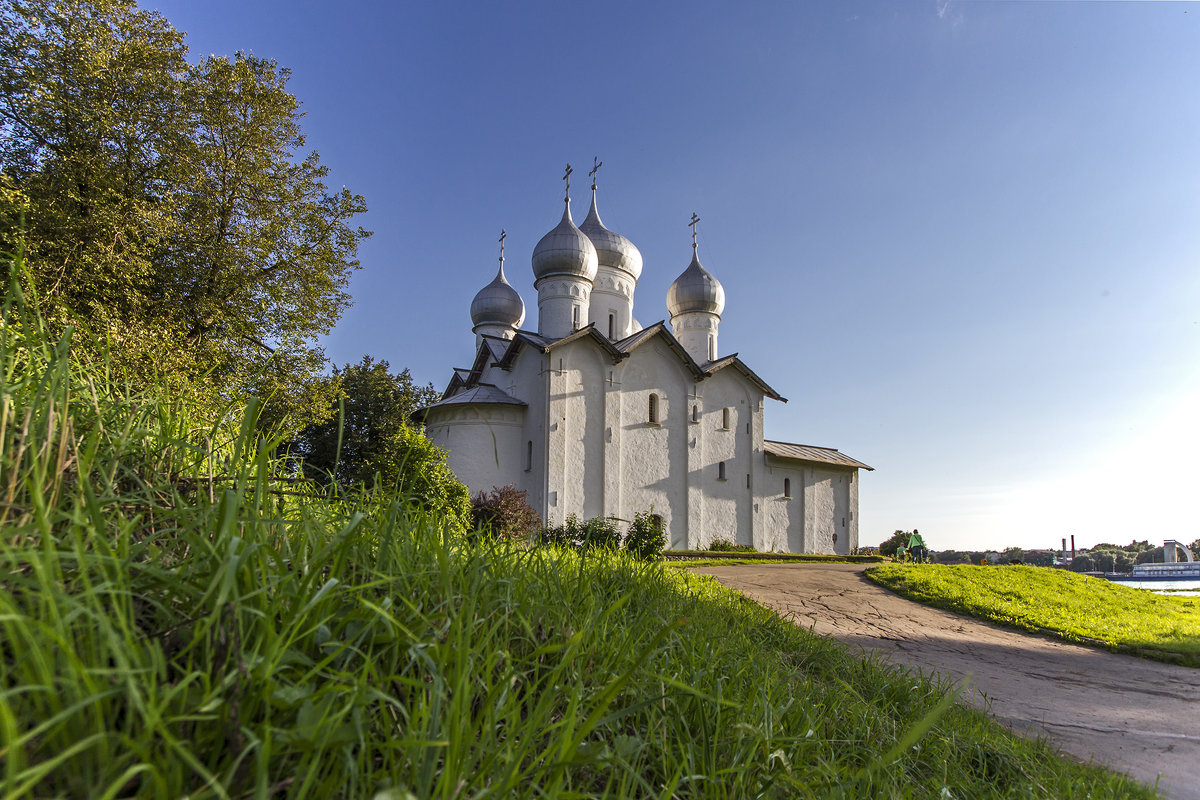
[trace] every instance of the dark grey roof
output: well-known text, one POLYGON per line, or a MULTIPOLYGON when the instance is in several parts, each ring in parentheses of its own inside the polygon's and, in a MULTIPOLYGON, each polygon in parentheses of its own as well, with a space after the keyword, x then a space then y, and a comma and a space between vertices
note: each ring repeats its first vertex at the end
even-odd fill
POLYGON ((460 404, 501 404, 523 406, 528 404, 512 396, 492 384, 479 383, 452 396, 444 398, 438 402, 428 407, 429 409, 460 404))
POLYGON ((795 460, 828 464, 845 467, 860 468, 873 471, 873 468, 842 453, 835 449, 768 440, 764 440, 764 450, 768 455, 795 460))

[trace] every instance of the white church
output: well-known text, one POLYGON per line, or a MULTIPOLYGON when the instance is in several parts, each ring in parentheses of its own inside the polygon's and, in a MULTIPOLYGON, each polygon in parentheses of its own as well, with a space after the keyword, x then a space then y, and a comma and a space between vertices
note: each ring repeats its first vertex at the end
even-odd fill
POLYGON ((764 429, 764 400, 786 401, 735 354, 721 356, 717 338, 726 300, 722 285, 698 260, 694 214, 691 262, 670 286, 665 302, 670 321, 643 327, 634 317, 634 294, 644 263, 634 243, 603 226, 598 213, 593 168, 592 203, 586 218, 578 228, 570 215, 569 168, 563 219, 533 248, 532 269, 538 300, 537 332, 523 330, 525 303, 504 276, 503 233, 497 277, 475 295, 470 308, 476 345, 472 367, 455 371, 440 401, 424 411, 425 431, 448 455, 448 464, 473 494, 511 484, 522 490, 547 524, 559 525, 572 513, 581 520, 602 515, 628 522, 640 511, 660 517, 670 549, 703 549, 714 539, 725 539, 766 552, 846 554, 858 546, 858 471, 872 468, 833 449, 767 440, 764 429))

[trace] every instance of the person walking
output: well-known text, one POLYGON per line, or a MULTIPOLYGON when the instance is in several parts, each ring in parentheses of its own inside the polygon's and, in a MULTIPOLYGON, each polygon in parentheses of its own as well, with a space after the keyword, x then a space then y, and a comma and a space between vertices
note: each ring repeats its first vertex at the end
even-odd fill
POLYGON ((914 528, 908 542, 908 550, 912 556, 913 563, 922 563, 927 556, 925 544, 923 539, 918 530, 914 528))

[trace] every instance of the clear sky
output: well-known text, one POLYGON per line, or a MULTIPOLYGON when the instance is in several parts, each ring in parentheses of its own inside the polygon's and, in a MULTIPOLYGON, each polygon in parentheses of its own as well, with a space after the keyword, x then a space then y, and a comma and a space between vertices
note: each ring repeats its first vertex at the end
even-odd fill
POLYGON ((193 55, 250 51, 291 68, 309 142, 331 169, 330 183, 365 195, 370 210, 361 223, 372 231, 352 285, 355 302, 324 345, 338 364, 371 354, 440 387, 473 357, 468 303, 495 274, 499 229, 508 229, 506 270, 537 325, 529 256, 536 241, 559 221, 564 163, 573 163, 576 221, 587 211, 587 169, 600 157, 600 212, 607 226, 631 238, 645 257, 634 313, 646 325, 665 317, 665 292, 690 259, 689 215, 699 213, 700 259, 727 290, 720 352, 735 352, 791 402, 767 405, 767 437, 837 448, 875 467, 861 482, 861 544, 877 544, 897 528, 919 527, 932 548, 1050 547, 1074 533, 1079 545, 1200 536, 1200 4, 1137 2, 537 2, 485 3, 282 0, 141 0, 188 34, 193 55))

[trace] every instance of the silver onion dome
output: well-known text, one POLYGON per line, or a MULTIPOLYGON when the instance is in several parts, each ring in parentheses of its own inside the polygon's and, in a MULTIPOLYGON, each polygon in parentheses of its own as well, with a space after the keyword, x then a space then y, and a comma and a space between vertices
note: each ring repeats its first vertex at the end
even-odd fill
POLYGON ((542 237, 534 249, 532 257, 532 267, 535 281, 552 276, 578 277, 591 281, 596 277, 598 265, 596 248, 591 241, 573 222, 568 201, 562 219, 556 227, 542 237))
POLYGON ((511 326, 518 329, 525 320, 525 306, 519 294, 507 281, 501 264, 495 279, 477 293, 472 302, 470 311, 473 325, 489 324, 511 326))
POLYGON ((595 190, 593 190, 591 206, 587 216, 579 228, 589 239, 596 249, 599 265, 621 270, 632 276, 635 282, 641 275, 643 264, 641 253, 631 241, 622 235, 608 230, 603 224, 598 215, 595 190))
POLYGON ((700 264, 695 248, 693 248, 693 258, 686 270, 676 278, 669 288, 667 296, 667 306, 669 314, 673 317, 687 312, 706 312, 721 315, 725 305, 725 296, 722 284, 700 264))

